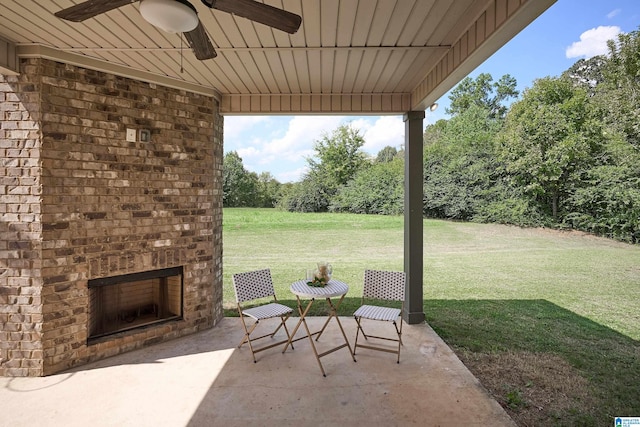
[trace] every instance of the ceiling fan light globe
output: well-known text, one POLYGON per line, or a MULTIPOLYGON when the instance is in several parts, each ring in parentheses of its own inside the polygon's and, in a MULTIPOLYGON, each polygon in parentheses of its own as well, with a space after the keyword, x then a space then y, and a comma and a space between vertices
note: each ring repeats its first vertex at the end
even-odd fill
POLYGON ((186 1, 174 0, 141 0, 139 8, 141 16, 149 23, 169 33, 180 33, 192 31, 198 26, 198 17, 194 7, 186 1))

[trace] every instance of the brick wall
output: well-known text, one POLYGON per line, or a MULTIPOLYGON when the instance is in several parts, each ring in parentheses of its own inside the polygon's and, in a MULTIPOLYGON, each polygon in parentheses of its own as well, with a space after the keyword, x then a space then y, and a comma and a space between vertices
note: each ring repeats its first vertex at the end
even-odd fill
POLYGON ((41 172, 40 159, 41 143, 40 122, 40 94, 37 86, 28 81, 22 81, 16 77, 4 77, 0 74, 0 374, 31 376, 41 375, 43 371, 42 330, 42 312, 41 293, 42 287, 41 266, 42 231, 41 224, 41 172))
POLYGON ((8 233, 0 245, 0 262, 20 260, 21 264, 0 272, 0 289, 3 342, 10 329, 17 329, 1 350, 0 375, 47 375, 79 364, 211 327, 222 317, 222 193, 222 121, 216 100, 209 97, 42 59, 22 59, 20 77, 4 77, 2 95, 16 101, 4 110, 3 130, 16 138, 2 137, 16 158, 5 170, 0 186, 2 218, 0 233, 8 233), (184 320, 120 334, 90 346, 86 344, 88 315, 87 280, 182 265, 184 269, 184 320), (151 130, 151 142, 126 142, 126 128, 151 130), (21 205, 20 197, 36 200, 28 212, 9 212, 13 203, 21 205), (27 173, 31 179, 9 184, 11 174, 27 173), (14 223, 22 226, 23 243, 17 238, 12 246, 14 223), (14 147, 34 146, 32 154, 14 147), (31 310, 30 319, 23 310, 31 310))

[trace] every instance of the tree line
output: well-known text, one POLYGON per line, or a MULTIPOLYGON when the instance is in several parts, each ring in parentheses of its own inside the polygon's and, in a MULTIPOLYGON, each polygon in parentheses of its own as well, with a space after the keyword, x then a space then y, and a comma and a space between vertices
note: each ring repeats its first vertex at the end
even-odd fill
MULTIPOLYGON (((450 92, 449 119, 427 126, 424 132, 424 183, 423 212, 426 217, 459 220, 576 229, 632 243, 640 242, 640 36, 636 30, 608 42, 608 54, 579 61, 559 76, 539 78, 521 94, 516 90, 517 81, 507 74, 495 82, 489 73, 465 79, 450 92)), ((403 210, 404 155, 402 148, 386 147, 373 158, 363 152, 364 139, 359 130, 343 124, 331 133, 323 135, 314 145, 315 156, 308 159, 308 171, 297 183, 281 184, 267 172, 260 175, 245 170, 236 152, 226 153, 224 160, 224 206, 274 207, 299 212, 347 212, 371 214, 401 214, 403 210)))

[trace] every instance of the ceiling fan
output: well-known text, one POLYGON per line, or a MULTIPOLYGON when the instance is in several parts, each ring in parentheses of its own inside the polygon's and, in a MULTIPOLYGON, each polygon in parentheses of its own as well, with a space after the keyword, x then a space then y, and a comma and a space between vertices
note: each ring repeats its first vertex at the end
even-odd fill
MULTIPOLYGON (((197 16, 196 8, 187 0, 88 0, 55 13, 55 17, 74 22, 81 22, 85 20, 110 11, 125 5, 140 2, 140 13, 147 21, 165 31, 173 33, 182 32, 198 60, 212 59, 216 56, 215 50, 202 24, 197 16)), ((302 20, 299 15, 262 3, 252 0, 201 0, 204 5, 210 8, 233 14, 274 28, 292 34, 298 30, 302 20)))

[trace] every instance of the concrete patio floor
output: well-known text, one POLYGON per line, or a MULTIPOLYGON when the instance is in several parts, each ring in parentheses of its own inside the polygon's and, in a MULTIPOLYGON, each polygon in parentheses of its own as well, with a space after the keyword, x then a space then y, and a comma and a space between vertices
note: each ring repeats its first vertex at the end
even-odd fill
MULTIPOLYGON (((39 378, 0 378, 0 426, 229 426, 379 426, 515 426, 512 420, 427 324, 404 325, 401 361, 398 365, 393 354, 359 349, 354 363, 346 347, 321 358, 327 376, 323 377, 307 339, 295 342, 295 349, 282 354, 280 347, 258 353, 258 362, 253 364, 248 346, 236 347, 243 335, 238 318, 226 318, 211 330, 92 363, 60 374, 39 378)), ((336 323, 332 322, 317 344, 319 352, 339 343, 342 337, 336 323)), ((356 328, 353 318, 340 317, 352 346, 356 328)), ((325 318, 314 317, 308 319, 312 331, 320 328, 325 318)), ((290 331, 297 319, 289 319, 290 331)), ((304 335, 301 327, 296 337, 304 335)))

